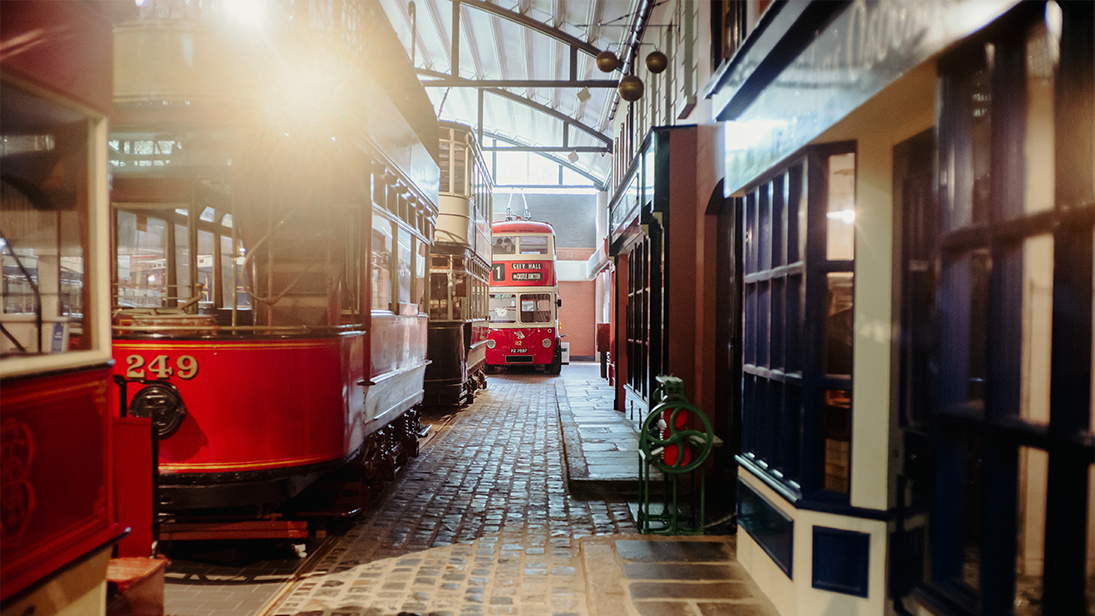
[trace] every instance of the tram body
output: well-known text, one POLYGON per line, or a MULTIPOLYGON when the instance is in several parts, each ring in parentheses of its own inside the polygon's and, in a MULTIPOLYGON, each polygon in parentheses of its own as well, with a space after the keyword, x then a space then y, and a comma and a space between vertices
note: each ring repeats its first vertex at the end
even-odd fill
POLYGON ((234 24, 230 14, 206 13, 195 19, 163 20, 154 12, 116 28, 115 108, 110 139, 113 170, 114 376, 124 382, 125 403, 133 415, 154 417, 159 434, 159 507, 168 511, 263 507, 288 500, 328 470, 350 468, 372 478, 385 478, 410 455, 417 455, 418 413, 427 361, 426 273, 437 210, 437 122, 430 103, 380 6, 366 0, 328 3, 328 10, 289 14, 290 8, 267 3, 262 37, 234 24))
POLYGON ((439 405, 456 405, 473 399, 476 391, 486 387, 487 304, 488 280, 491 263, 491 228, 493 183, 472 128, 452 122, 442 122, 440 144, 441 166, 438 216, 431 258, 428 349, 430 362, 426 372, 426 402, 439 405))
POLYGON ((559 374, 562 366, 561 345, 558 329, 557 308, 561 306, 555 269, 555 240, 553 227, 547 223, 524 220, 496 222, 492 226, 492 267, 489 298, 490 326, 486 355, 487 364, 493 368, 518 365, 539 367, 552 374, 559 374))
POLYGON ((116 520, 113 469, 113 414, 107 398, 111 386, 108 288, 106 126, 110 108, 112 7, 98 2, 5 2, 0 7, 0 117, 0 171, 0 263, 4 273, 0 304, 0 481, 0 597, 6 614, 55 613, 101 614, 105 611, 106 571, 112 548, 127 532, 116 520))

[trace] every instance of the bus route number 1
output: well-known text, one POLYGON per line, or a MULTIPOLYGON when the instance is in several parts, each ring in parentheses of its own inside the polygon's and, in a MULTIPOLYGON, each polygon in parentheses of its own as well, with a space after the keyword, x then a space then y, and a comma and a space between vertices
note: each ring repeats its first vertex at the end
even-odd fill
MULTIPOLYGON (((169 366, 170 358, 166 355, 158 355, 147 364, 147 371, 162 380, 175 375, 184 380, 189 380, 198 374, 198 362, 192 356, 184 355, 177 358, 175 362, 175 369, 169 366)), ((139 355, 131 355, 126 358, 127 367, 126 378, 135 379, 145 379, 145 358, 139 355)))

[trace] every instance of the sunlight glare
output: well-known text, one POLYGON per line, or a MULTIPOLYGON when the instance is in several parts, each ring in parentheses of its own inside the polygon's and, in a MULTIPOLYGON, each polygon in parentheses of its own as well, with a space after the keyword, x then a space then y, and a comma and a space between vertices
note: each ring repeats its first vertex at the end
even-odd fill
POLYGON ((224 9, 231 19, 245 27, 257 29, 264 25, 266 16, 266 9, 264 0, 233 0, 224 4, 224 9))

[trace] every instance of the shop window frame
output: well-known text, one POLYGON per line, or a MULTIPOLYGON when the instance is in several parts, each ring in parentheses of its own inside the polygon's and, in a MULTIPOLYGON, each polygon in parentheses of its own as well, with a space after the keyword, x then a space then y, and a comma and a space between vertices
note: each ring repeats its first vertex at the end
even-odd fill
MULTIPOLYGON (((848 452, 848 485, 842 492, 824 488, 823 395, 827 390, 852 392, 852 375, 824 374, 823 339, 826 333, 823 306, 828 298, 827 275, 834 273, 854 273, 854 259, 828 260, 826 250, 828 182, 828 160, 833 156, 856 153, 855 141, 811 146, 787 165, 748 188, 743 203, 743 317, 742 452, 737 458, 741 466, 765 482, 796 507, 831 510, 850 507, 850 445, 848 452), (773 341, 780 346, 773 354, 773 341)), ((850 427, 854 408, 850 408, 847 420, 850 427)))
POLYGON ((1089 3, 1060 3, 1064 15, 1054 93, 1055 184, 1051 210, 1023 211, 1026 160, 1022 146, 1027 124, 1025 36, 1018 36, 1044 18, 1044 3, 1025 3, 940 60, 940 217, 937 298, 939 376, 930 418, 934 465, 932 476, 934 486, 927 543, 930 565, 914 595, 920 604, 952 614, 1012 613, 1016 596, 1017 517, 1021 449, 1045 450, 1048 458, 1042 613, 1085 613, 1085 541, 1088 476, 1093 457, 1091 407, 1093 259, 1092 135, 1076 126, 1092 126, 1093 12, 1089 3), (1020 418, 1021 302, 1014 297, 1022 288, 1024 242, 1048 234, 1053 240, 1051 367, 1048 425, 1033 423, 1020 418), (973 138, 962 122, 967 81, 978 71, 988 72, 989 172, 986 209, 954 224, 955 195, 973 187, 967 177, 976 175, 963 160, 973 138), (987 259, 984 348, 971 344, 968 336, 947 335, 956 326, 960 334, 976 328, 971 285, 961 283, 959 269, 976 255, 987 259), (963 517, 969 512, 980 526, 975 584, 966 584, 963 517), (947 374, 955 359, 982 362, 983 395, 975 401, 958 381, 976 378, 960 365, 957 379, 947 374), (963 498, 972 480, 982 485, 973 498, 963 498), (980 479, 966 475, 978 470, 980 479), (978 460, 971 472, 970 458, 978 460))

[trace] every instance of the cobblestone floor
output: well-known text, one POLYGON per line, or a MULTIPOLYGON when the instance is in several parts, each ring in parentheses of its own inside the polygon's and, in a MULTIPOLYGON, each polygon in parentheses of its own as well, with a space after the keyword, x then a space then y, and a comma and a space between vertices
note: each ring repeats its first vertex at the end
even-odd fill
POLYGON ((393 616, 400 613, 442 615, 517 614, 531 616, 574 616, 587 614, 585 576, 578 545, 581 537, 636 532, 627 504, 592 500, 577 500, 568 495, 565 483, 565 464, 555 384, 560 378, 531 373, 491 375, 489 389, 482 393, 397 477, 384 498, 320 560, 316 567, 285 593, 267 613, 276 616, 393 616))

